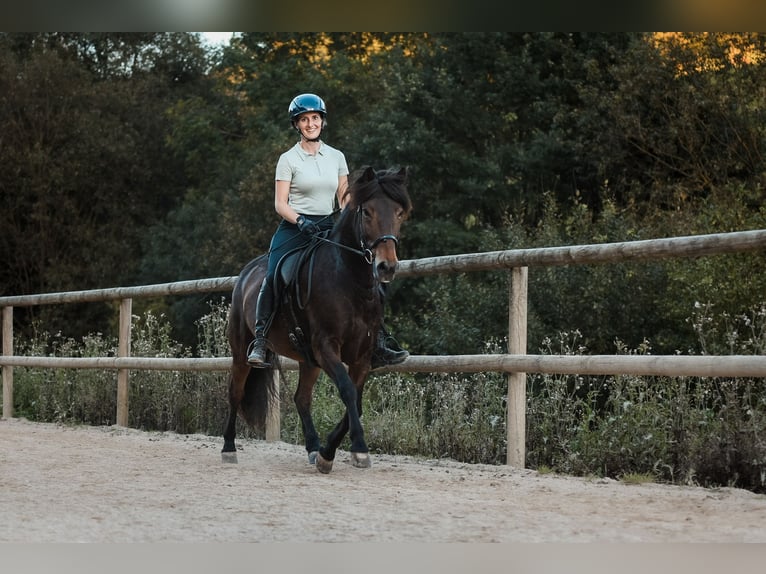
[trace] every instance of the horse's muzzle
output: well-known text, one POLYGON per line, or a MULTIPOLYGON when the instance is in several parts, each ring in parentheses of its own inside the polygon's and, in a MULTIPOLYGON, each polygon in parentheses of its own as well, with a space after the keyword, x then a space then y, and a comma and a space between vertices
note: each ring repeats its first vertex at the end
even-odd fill
POLYGON ((398 265, 398 261, 391 262, 387 260, 380 260, 374 267, 374 272, 377 279, 383 283, 387 283, 393 280, 398 265))

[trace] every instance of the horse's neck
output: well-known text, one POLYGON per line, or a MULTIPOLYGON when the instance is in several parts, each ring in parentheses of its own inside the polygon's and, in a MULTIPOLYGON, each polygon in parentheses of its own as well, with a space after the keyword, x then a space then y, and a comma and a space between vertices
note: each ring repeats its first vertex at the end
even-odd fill
POLYGON ((361 244, 351 224, 348 224, 345 228, 335 229, 332 235, 333 241, 344 247, 332 246, 335 250, 336 264, 338 271, 344 273, 360 287, 372 289, 377 287, 372 272, 371 264, 367 261, 363 252, 361 244))

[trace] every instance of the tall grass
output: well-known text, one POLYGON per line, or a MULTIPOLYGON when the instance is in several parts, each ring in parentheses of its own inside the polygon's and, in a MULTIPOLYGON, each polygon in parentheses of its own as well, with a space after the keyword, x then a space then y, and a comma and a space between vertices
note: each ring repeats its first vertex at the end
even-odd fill
MULTIPOLYGON (((527 378, 527 466, 569 474, 605 476, 648 475, 674 484, 731 485, 766 493, 766 392, 763 379, 681 377, 591 376, 529 374, 527 378)), ((364 394, 363 417, 368 443, 372 451, 434 458, 445 457, 472 463, 503 464, 506 456, 506 376, 496 373, 470 374, 384 374, 369 377, 364 394)), ((129 425, 136 428, 220 435, 227 412, 226 372, 132 371, 130 376, 129 425)), ((116 377, 114 371, 20 368, 15 369, 15 407, 17 414, 36 420, 106 425, 115 423, 116 377)), ((700 340, 700 348, 685 353, 763 354, 766 349, 766 304, 738 317, 715 313, 711 305, 697 305, 689 319, 700 340)), ((107 356, 116 354, 116 339, 97 333, 78 341, 41 332, 28 342, 19 342, 19 354, 70 356, 107 356)), ((137 356, 189 357, 192 351, 173 341, 166 318, 149 313, 133 319, 132 355, 137 356)), ((198 321, 199 356, 227 356, 229 352, 225 335, 228 307, 222 300, 198 321)), ((323 373, 315 388, 313 413, 320 436, 326 435, 342 417, 343 409, 333 384, 323 373)), ((281 387, 282 441, 303 444, 300 422, 292 402, 297 374, 288 371, 281 387)), ((579 331, 570 331, 545 340, 539 352, 550 354, 587 354, 579 331)), ((649 340, 632 350, 615 340, 616 353, 652 353, 649 340)), ((504 342, 487 342, 486 352, 503 352, 504 342)), ((239 436, 258 436, 239 422, 239 436)))
MULTIPOLYGON (((563 473, 582 475, 590 474, 616 477, 629 473, 651 473, 659 480, 680 484, 739 486, 761 492, 766 491, 766 391, 763 379, 730 379, 695 377, 654 377, 620 376, 593 377, 530 375, 528 381, 527 430, 528 464, 533 467, 545 465, 563 473)), ((753 335, 740 340, 741 344, 727 347, 732 354, 762 354, 766 323, 764 309, 760 308, 731 322, 731 317, 720 317, 721 322, 749 324, 753 335)), ((638 349, 630 350, 617 340, 617 351, 621 353, 649 353, 651 349, 647 341, 638 349)), ((565 354, 574 352, 566 341, 571 334, 563 333, 559 339, 565 354)), ((720 321, 708 316, 703 322, 699 313, 693 319, 699 325, 711 325, 720 321)), ((727 333, 730 342, 737 336, 730 329, 727 333)))
MULTIPOLYGON (((149 430, 173 430, 180 433, 220 434, 227 407, 226 373, 215 372, 144 371, 130 372, 129 397, 129 423, 131 427, 149 430)), ((15 368, 14 407, 17 414, 33 420, 107 425, 116 423, 116 375, 114 370, 15 368)), ((58 333, 52 335, 38 330, 33 340, 18 342, 17 354, 89 357, 116 356, 117 338, 97 333, 77 342, 58 333)), ((191 350, 173 341, 170 335, 171 327, 163 315, 156 315, 150 311, 142 316, 134 316, 131 343, 131 355, 147 357, 191 357, 191 350)), ((225 327, 228 308, 222 303, 211 305, 211 311, 198 321, 199 344, 198 349, 201 356, 224 356, 229 352, 221 347, 225 340, 225 327)))

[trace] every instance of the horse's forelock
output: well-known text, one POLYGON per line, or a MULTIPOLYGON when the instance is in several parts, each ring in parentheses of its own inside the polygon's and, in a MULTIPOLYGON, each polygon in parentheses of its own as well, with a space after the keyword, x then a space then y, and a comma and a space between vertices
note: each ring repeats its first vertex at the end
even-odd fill
POLYGON ((383 190, 390 198, 398 203, 409 213, 412 208, 412 203, 407 188, 407 173, 405 168, 398 170, 391 169, 378 176, 378 181, 380 186, 383 190))

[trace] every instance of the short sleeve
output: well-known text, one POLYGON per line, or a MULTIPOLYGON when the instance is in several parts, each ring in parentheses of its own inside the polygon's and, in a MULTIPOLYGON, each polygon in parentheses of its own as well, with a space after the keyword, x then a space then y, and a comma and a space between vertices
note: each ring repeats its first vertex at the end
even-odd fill
POLYGON ((277 164, 275 172, 275 180, 292 181, 293 177, 293 170, 288 157, 286 153, 283 153, 279 158, 277 164))

